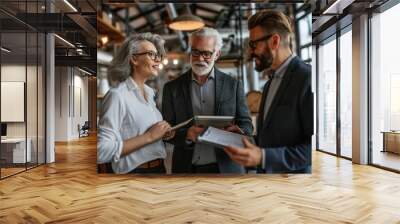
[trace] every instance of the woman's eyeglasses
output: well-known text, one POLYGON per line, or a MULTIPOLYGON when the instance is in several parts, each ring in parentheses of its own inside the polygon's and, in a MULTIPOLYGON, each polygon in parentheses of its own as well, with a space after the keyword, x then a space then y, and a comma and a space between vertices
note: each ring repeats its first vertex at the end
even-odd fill
POLYGON ((135 55, 143 55, 147 54, 151 60, 156 61, 160 61, 162 60, 162 56, 159 54, 153 51, 147 51, 145 52, 132 54, 135 55))

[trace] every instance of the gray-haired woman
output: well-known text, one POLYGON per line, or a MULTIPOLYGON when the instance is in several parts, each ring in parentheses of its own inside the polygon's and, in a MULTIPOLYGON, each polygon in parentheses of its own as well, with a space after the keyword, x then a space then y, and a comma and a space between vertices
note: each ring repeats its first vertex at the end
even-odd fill
POLYGON ((170 125, 164 121, 154 101, 154 91, 144 82, 151 77, 158 75, 159 65, 165 53, 164 46, 164 41, 159 35, 148 33, 142 33, 133 35, 124 42, 113 60, 109 69, 108 79, 112 87, 108 92, 104 98, 102 109, 100 116, 97 148, 98 164, 111 162, 114 173, 165 173, 165 169, 163 160, 166 156, 164 144, 162 140, 163 136, 167 136, 170 125))

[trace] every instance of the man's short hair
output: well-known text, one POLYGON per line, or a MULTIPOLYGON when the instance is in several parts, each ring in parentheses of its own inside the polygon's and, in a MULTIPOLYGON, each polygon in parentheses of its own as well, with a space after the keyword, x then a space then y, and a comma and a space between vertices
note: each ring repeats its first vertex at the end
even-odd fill
POLYGON ((221 34, 215 29, 208 27, 204 27, 200 29, 193 32, 189 34, 189 45, 190 47, 192 43, 192 39, 195 37, 214 37, 216 42, 215 43, 215 49, 213 50, 220 51, 223 45, 223 40, 221 34))
POLYGON ((271 10, 262 10, 251 16, 248 21, 248 28, 249 30, 259 26, 268 34, 277 33, 281 36, 283 43, 288 46, 290 43, 291 36, 293 35, 293 32, 289 18, 283 13, 279 11, 271 10))

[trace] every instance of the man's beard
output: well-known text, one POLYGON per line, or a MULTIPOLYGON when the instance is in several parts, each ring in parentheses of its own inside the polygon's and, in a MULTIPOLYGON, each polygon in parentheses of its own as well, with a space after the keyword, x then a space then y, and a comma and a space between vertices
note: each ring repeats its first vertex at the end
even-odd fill
POLYGON ((208 75, 211 71, 214 65, 214 62, 210 62, 208 65, 206 62, 192 62, 191 60, 191 66, 193 71, 196 75, 201 76, 208 75))
POLYGON ((255 69, 259 72, 261 72, 271 67, 273 60, 273 58, 270 50, 268 49, 266 53, 261 55, 251 54, 252 58, 256 58, 258 59, 260 63, 259 64, 255 63, 255 69))

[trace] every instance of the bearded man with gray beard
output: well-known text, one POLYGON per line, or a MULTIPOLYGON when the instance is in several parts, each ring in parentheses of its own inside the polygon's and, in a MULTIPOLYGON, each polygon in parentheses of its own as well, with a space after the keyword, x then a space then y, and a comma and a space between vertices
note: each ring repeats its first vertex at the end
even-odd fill
MULTIPOLYGON (((180 76, 176 79, 169 82, 164 86, 162 103, 162 113, 165 120, 173 126, 189 119, 196 115, 234 116, 234 123, 225 129, 232 132, 240 132, 250 136, 253 132, 253 128, 248 107, 246 102, 242 83, 234 78, 220 71, 214 66, 216 61, 221 54, 222 40, 221 36, 216 29, 206 27, 191 33, 189 40, 191 69, 180 76)), ((168 141, 174 145, 172 164, 172 173, 231 173, 242 174, 246 172, 244 167, 232 161, 228 155, 222 150, 196 142, 196 137, 204 131, 204 127, 192 126, 182 128, 176 131, 175 136, 168 141)))

